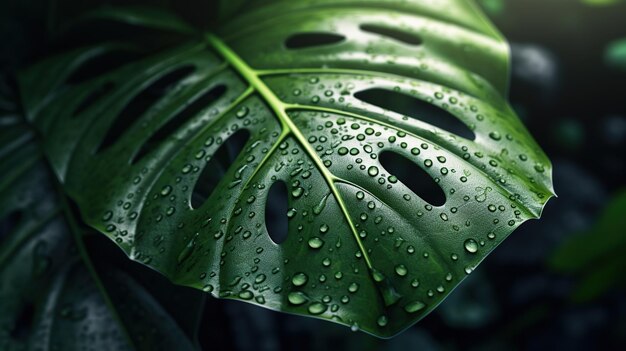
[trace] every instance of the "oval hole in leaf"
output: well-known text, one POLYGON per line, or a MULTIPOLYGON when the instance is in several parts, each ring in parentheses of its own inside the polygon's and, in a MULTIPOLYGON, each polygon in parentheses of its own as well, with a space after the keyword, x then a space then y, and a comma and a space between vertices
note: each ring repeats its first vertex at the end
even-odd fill
POLYGON ((388 37, 397 41, 402 42, 406 44, 415 46, 423 44, 422 38, 412 33, 402 30, 387 27, 374 24, 362 24, 360 27, 361 30, 379 35, 388 37))
POLYGON ((237 157, 241 152, 250 136, 249 130, 244 129, 240 129, 223 142, 216 152, 212 155, 210 160, 206 164, 201 173, 195 185, 192 193, 191 202, 192 208, 196 209, 202 206, 211 195, 225 174, 237 157))
POLYGON ((265 221, 267 230, 271 240, 276 244, 280 244, 286 240, 288 232, 288 222, 287 213, 289 204, 288 203, 288 194, 286 184, 282 181, 277 181, 270 188, 267 199, 265 209, 265 221))
POLYGON ((402 155, 391 151, 383 151, 379 157, 381 165, 391 174, 397 177, 399 181, 409 188, 417 195, 429 203, 434 206, 440 206, 444 204, 446 200, 445 194, 443 190, 434 180, 431 176, 414 162, 402 155))
POLYGON ((79 115, 90 107, 94 104, 100 99, 112 91, 115 85, 111 82, 107 82, 92 91, 81 103, 74 111, 72 117, 73 118, 79 115))
POLYGON ((126 50, 115 50, 113 51, 105 52, 88 59, 77 67, 73 72, 66 80, 66 84, 78 84, 100 76, 140 57, 139 53, 126 50))
POLYGON ((475 135, 473 131, 456 117, 449 112, 434 105, 417 98, 402 93, 379 88, 374 88, 358 92, 353 95, 358 99, 370 104, 419 120, 437 127, 464 138, 471 140, 475 140, 475 135))
POLYGON ((141 147, 130 163, 134 164, 143 158, 143 157, 154 149, 164 140, 170 135, 174 133, 179 127, 191 118, 195 116, 204 109, 212 104, 225 94, 226 90, 226 86, 221 84, 212 88, 198 97, 192 102, 172 117, 155 132, 141 147))
POLYGON ((309 33, 301 33, 295 34, 289 37, 285 42, 285 46, 289 49, 301 49, 319 46, 329 45, 338 43, 345 40, 344 36, 332 33, 318 32, 311 32, 309 33))
POLYGON ((123 133, 132 125, 152 106, 159 100, 165 96, 175 85, 189 75, 195 70, 195 66, 183 66, 172 71, 162 76, 132 98, 131 100, 118 115, 108 130, 96 152, 96 153, 107 148, 116 142, 123 133))

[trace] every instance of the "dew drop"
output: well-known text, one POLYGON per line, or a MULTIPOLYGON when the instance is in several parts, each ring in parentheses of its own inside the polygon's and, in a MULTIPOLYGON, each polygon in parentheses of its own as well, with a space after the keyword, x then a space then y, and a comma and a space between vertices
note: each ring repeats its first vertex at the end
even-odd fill
POLYGON ((242 118, 243 118, 248 114, 249 110, 249 108, 245 106, 242 106, 236 113, 236 117, 241 119, 242 118))
POLYGON ((379 174, 379 170, 376 166, 372 166, 368 168, 368 174, 373 177, 378 175, 379 174))
POLYGON ((395 272, 400 276, 407 276, 405 275, 409 272, 408 271, 405 265, 401 264, 400 264, 395 267, 395 272))
POLYGON ((103 215, 102 219, 104 222, 108 221, 113 217, 113 213, 112 211, 108 211, 103 215))
POLYGON ((238 295, 238 297, 245 300, 249 300, 253 298, 254 296, 252 292, 248 290, 242 290, 238 295))
POLYGON ((177 260, 179 264, 186 260, 191 254, 195 248, 196 239, 199 235, 199 233, 196 233, 194 237, 190 240, 183 250, 180 253, 177 258, 177 260))
POLYGON ((313 207, 313 212, 315 215, 319 215, 324 209, 326 205, 327 200, 330 195, 330 193, 327 193, 326 195, 322 197, 318 204, 313 207))
POLYGON ((258 284, 259 284, 265 281, 266 277, 265 274, 259 274, 255 279, 255 283, 258 284))
POLYGON ((501 138, 501 136, 499 132, 495 131, 494 131, 490 133, 489 134, 490 138, 494 140, 499 141, 501 138))
POLYGON ((381 327, 383 327, 387 325, 388 324, 388 320, 386 316, 385 315, 381 315, 377 320, 377 324, 381 327))
POLYGON ((290 292, 288 295, 288 300, 291 304, 296 305, 300 305, 304 303, 308 300, 308 296, 305 294, 301 292, 290 292))
POLYGON ((297 198, 301 197, 304 192, 304 189, 302 187, 298 187, 293 190, 292 191, 292 196, 297 199, 297 198))
POLYGON ((292 282, 294 286, 302 286, 307 283, 308 279, 308 277, 306 274, 302 273, 296 273, 292 278, 292 282))
POLYGON ((472 253, 476 253, 478 250, 478 246, 477 242, 473 239, 467 239, 464 243, 464 247, 467 252, 472 253))
POLYGON ((322 247, 324 243, 324 241, 318 237, 314 237, 310 239, 309 239, 308 243, 309 247, 313 248, 314 249, 318 249, 322 247))
POLYGON ((414 313, 419 311, 425 308, 425 304, 423 302, 419 301, 415 301, 408 304, 404 307, 405 311, 409 313, 414 313))
POLYGON ((292 218, 297 214, 297 210, 294 208, 290 208, 287 212, 287 216, 288 218, 292 218))
POLYGON ((314 315, 318 315, 324 313, 327 309, 327 305, 323 303, 319 302, 314 302, 308 306, 308 312, 314 315))

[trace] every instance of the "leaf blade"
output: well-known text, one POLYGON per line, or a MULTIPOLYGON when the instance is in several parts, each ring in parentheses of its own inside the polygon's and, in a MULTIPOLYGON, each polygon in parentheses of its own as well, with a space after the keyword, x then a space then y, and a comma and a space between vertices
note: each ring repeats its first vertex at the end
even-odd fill
POLYGON ((384 337, 392 336, 426 315, 507 236, 524 221, 538 216, 552 192, 550 163, 505 101, 508 54, 504 41, 466 2, 450 1, 451 11, 434 13, 442 6, 415 1, 396 6, 384 1, 370 1, 364 10, 347 0, 335 5, 323 2, 317 7, 305 2, 281 2, 245 13, 208 39, 218 52, 206 51, 204 42, 187 44, 124 67, 79 86, 90 91, 107 79, 118 87, 104 100, 72 118, 64 108, 77 96, 71 88, 37 114, 47 116, 46 145, 60 145, 48 157, 65 156, 56 171, 63 174, 66 190, 78 203, 86 222, 112 239, 133 259, 145 263, 178 283, 205 290, 218 297, 238 299, 271 308, 336 321, 384 337), (353 98, 356 92, 370 88, 396 91, 449 112, 475 132, 475 141, 353 98), (376 158, 384 151, 396 152, 416 163, 444 189, 447 199, 443 206, 432 206, 387 172, 376 158), (185 65, 194 66, 194 72, 167 87, 110 147, 96 152, 102 138, 132 97, 150 89, 150 83, 185 65), (190 199, 200 173, 225 141, 243 128, 251 134, 241 154, 232 158, 222 180, 204 204, 193 209, 190 199), (221 84, 227 92, 176 130, 135 164, 130 161, 146 141, 197 95, 221 84), (267 190, 278 180, 290 184, 289 236, 280 246, 271 242, 263 221, 267 190), (344 42, 293 50, 283 45, 291 35, 330 29, 348 39, 344 42), (423 45, 408 45, 385 35, 402 31, 423 37, 423 45), (283 26, 270 29, 265 15, 284 5, 283 26), (397 32, 365 33, 362 23, 391 27, 397 32), (67 138, 67 131, 82 131, 67 138))

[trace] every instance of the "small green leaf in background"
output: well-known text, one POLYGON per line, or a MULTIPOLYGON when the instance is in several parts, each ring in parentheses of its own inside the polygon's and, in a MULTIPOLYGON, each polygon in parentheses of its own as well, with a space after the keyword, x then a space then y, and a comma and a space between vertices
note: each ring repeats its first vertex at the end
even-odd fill
POLYGON ((574 301, 581 302, 589 301, 599 297, 612 288, 624 287, 624 271, 626 271, 626 257, 623 253, 626 249, 626 235, 623 234, 626 227, 626 191, 617 193, 601 214, 595 225, 588 231, 574 236, 562 246, 558 248, 549 261, 550 267, 554 270, 579 277, 579 281, 572 297, 574 301))
POLYGON ((559 121, 556 127, 553 132, 555 138, 561 146, 565 149, 576 150, 583 146, 585 141, 586 132, 583 125, 575 119, 567 118, 559 121))
POLYGON ((586 5, 593 6, 601 7, 604 6, 608 6, 618 4, 623 2, 625 0, 581 0, 582 3, 586 5))
POLYGON ((608 46, 604 54, 605 60, 609 66, 619 69, 626 72, 626 39, 622 39, 613 42, 608 46))
POLYGON ((487 13, 492 16, 497 16, 502 14, 505 9, 506 4, 504 0, 479 0, 479 2, 478 2, 487 13))
POLYGON ((137 7, 126 7, 124 11, 120 11, 116 8, 112 7, 104 7, 80 17, 79 21, 107 20, 112 21, 116 21, 134 26, 188 34, 193 33, 194 29, 174 14, 157 9, 158 8, 135 6, 137 7))

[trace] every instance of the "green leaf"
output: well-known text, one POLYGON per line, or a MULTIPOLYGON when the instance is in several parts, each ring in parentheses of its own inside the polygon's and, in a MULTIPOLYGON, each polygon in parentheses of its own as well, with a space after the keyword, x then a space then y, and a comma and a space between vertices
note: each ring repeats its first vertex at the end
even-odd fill
POLYGON ((622 190, 616 194, 603 211, 596 223, 590 230, 573 236, 555 251, 549 261, 550 267, 556 271, 575 275, 579 278, 579 282, 573 293, 573 300, 579 302, 589 301, 599 297, 611 289, 623 284, 623 272, 626 267, 626 260, 622 254, 626 247, 626 238, 623 234, 623 229, 626 225, 626 219, 624 215, 626 211, 626 191, 622 190))
POLYGON ((230 0, 226 1, 224 0, 220 0, 218 5, 219 9, 219 18, 223 20, 227 20, 240 11, 244 5, 252 5, 253 3, 249 0, 230 0))
MULTIPOLYGON (((123 271, 111 264, 112 256, 102 263, 101 275, 97 273, 83 244, 83 230, 76 225, 70 210, 57 196, 53 179, 37 146, 35 134, 23 123, 14 105, 15 99, 0 98, 0 166, 3 171, 0 178, 0 279, 0 350, 54 349, 69 350, 87 349, 108 350, 169 350, 174 349, 195 350, 190 338, 152 292, 130 275, 130 270, 123 271)), ((152 279, 151 283, 174 296, 183 297, 197 304, 198 298, 178 288, 166 287, 152 279)), ((182 303, 188 308, 192 304, 182 303)))
POLYGON ((87 79, 79 79, 90 63, 77 59, 101 47, 70 53, 42 62, 21 76, 20 85, 27 116, 43 136, 43 150, 67 193, 79 206, 84 221, 113 240, 133 259, 152 267, 176 283, 201 289, 217 297, 236 299, 277 310, 330 320, 383 337, 393 336, 425 316, 506 237, 525 220, 538 217, 552 193, 551 164, 507 104, 508 46, 472 3, 464 1, 323 1, 270 1, 242 12, 214 32, 87 79), (267 197, 274 184, 282 182, 288 187, 288 236, 280 245, 273 242, 266 223, 267 197), (445 202, 430 204, 406 185, 420 172, 445 194, 445 202), (475 138, 466 138, 421 120, 432 108, 461 122, 475 138), (406 177, 386 171, 378 157, 384 154, 396 155, 415 165, 416 173, 406 177), (232 139, 247 138, 239 154, 227 156, 232 139), (403 115, 403 103, 413 117, 403 115))
POLYGON ((622 190, 613 197, 601 214, 593 228, 588 231, 575 235, 563 245, 558 248, 551 257, 550 263, 551 267, 557 270, 567 272, 577 272, 592 265, 595 261, 614 256, 608 253, 623 249, 626 244, 626 238, 623 234, 623 229, 626 225, 626 219, 623 214, 626 212, 626 191, 622 190))
POLYGON ((610 44, 605 51, 605 60, 609 66, 625 71, 626 71, 626 39, 620 39, 622 40, 617 40, 611 43, 610 44))
POLYGON ((582 275, 580 280, 573 291, 571 297, 572 301, 580 303, 592 301, 603 296, 612 289, 624 288, 623 272, 626 268, 626 260, 622 259, 614 258, 600 261, 582 275))
POLYGON ((174 32, 184 34, 190 34, 194 31, 191 26, 172 13, 166 12, 156 8, 139 6, 133 7, 126 7, 122 9, 115 7, 102 7, 88 13, 80 17, 73 25, 77 25, 94 21, 110 21, 157 30, 174 32))
POLYGON ((599 7, 615 5, 620 3, 624 1, 622 0, 581 0, 582 3, 590 6, 599 7))
POLYGON ((484 9, 487 13, 494 16, 501 15, 504 11, 506 5, 504 0, 479 0, 479 2, 478 2, 484 9))

